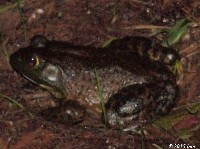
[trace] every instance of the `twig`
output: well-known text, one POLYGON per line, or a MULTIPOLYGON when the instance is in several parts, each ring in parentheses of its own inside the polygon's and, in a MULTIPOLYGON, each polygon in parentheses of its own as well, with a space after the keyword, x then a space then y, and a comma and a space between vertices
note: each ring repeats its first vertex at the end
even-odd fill
POLYGON ((122 29, 129 30, 133 30, 146 29, 171 29, 171 27, 167 26, 162 26, 148 25, 136 25, 134 26, 125 27, 122 29))

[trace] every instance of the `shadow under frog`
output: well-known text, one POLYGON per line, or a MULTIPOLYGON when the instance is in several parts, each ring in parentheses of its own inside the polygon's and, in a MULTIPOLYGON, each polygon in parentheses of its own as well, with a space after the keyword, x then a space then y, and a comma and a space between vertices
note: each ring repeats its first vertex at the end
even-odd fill
MULTIPOLYGON (((117 125, 125 125, 136 119, 141 111, 146 111, 146 114, 152 113, 158 115, 167 114, 172 108, 176 101, 178 90, 176 83, 176 76, 170 71, 169 67, 174 65, 177 60, 180 60, 180 57, 176 51, 170 48, 165 48, 144 37, 125 37, 121 39, 114 40, 111 44, 103 48, 96 48, 88 46, 75 45, 71 43, 56 41, 49 41, 44 36, 36 35, 31 40, 30 46, 20 49, 11 55, 10 60, 11 66, 22 76, 48 90, 56 97, 66 99, 61 101, 77 101, 88 112, 97 117, 102 117, 102 108, 100 102, 99 92, 97 84, 97 76, 95 73, 99 76, 103 95, 105 102, 105 107, 108 121, 107 122, 110 126, 117 125)), ((67 102, 62 102, 58 108, 50 108, 53 115, 57 114, 59 109, 67 108, 67 102)), ((74 110, 75 116, 79 115, 74 110)), ((67 114, 72 115, 69 111, 67 114)), ((83 116, 82 112, 80 115, 83 116)))

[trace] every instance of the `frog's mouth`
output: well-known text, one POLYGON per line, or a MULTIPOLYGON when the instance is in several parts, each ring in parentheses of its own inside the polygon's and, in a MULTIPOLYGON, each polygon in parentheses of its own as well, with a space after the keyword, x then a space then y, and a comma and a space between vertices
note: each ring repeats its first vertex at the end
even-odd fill
POLYGON ((31 79, 25 75, 22 75, 22 76, 31 82, 35 84, 40 86, 40 87, 45 89, 55 96, 57 98, 65 98, 65 94, 58 88, 53 86, 47 85, 43 83, 44 84, 40 83, 39 83, 35 81, 32 79, 31 79))

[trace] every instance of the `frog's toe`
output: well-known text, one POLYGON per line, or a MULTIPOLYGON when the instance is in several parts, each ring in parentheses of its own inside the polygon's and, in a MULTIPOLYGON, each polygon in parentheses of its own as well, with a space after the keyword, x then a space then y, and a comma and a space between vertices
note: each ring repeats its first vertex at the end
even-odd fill
POLYGON ((123 119, 121 119, 118 113, 113 111, 109 111, 107 114, 107 121, 109 122, 107 122, 109 126, 117 126, 122 125, 120 126, 124 125, 124 123, 123 119))
POLYGON ((120 114, 116 112, 112 111, 109 111, 107 114, 108 122, 108 126, 111 127, 112 127, 120 129, 125 132, 130 132, 135 133, 133 132, 137 133, 140 129, 141 123, 138 121, 134 121, 134 124, 133 121, 137 116, 135 115, 131 115, 124 117, 120 116, 120 114))
POLYGON ((131 99, 126 101, 125 104, 121 105, 123 106, 118 107, 117 112, 122 116, 126 116, 136 114, 140 112, 143 108, 143 102, 144 100, 140 98, 131 98, 131 99))
POLYGON ((175 103, 175 99, 176 99, 178 93, 177 88, 177 87, 171 84, 167 84, 165 87, 165 88, 161 93, 157 101, 156 100, 157 104, 155 112, 156 113, 160 115, 164 115, 168 113, 171 110, 175 103))

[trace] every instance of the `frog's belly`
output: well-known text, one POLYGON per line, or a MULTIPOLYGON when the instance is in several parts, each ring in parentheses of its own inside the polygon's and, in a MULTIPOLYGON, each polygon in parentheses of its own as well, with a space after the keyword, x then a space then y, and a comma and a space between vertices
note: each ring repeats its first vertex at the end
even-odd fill
POLYGON ((96 113, 101 113, 101 109, 100 102, 101 101, 97 84, 97 77, 95 74, 95 70, 100 80, 100 84, 102 91, 103 96, 105 101, 107 101, 111 95, 112 95, 118 92, 118 90, 133 84, 139 84, 148 83, 149 79, 149 76, 142 76, 134 75, 130 72, 126 71, 119 67, 114 66, 116 67, 109 67, 100 69, 92 70, 88 70, 82 69, 81 71, 77 72, 71 70, 65 72, 66 76, 64 77, 66 78, 64 82, 65 89, 67 94, 67 98, 71 100, 77 100, 83 105, 91 112, 96 113))

